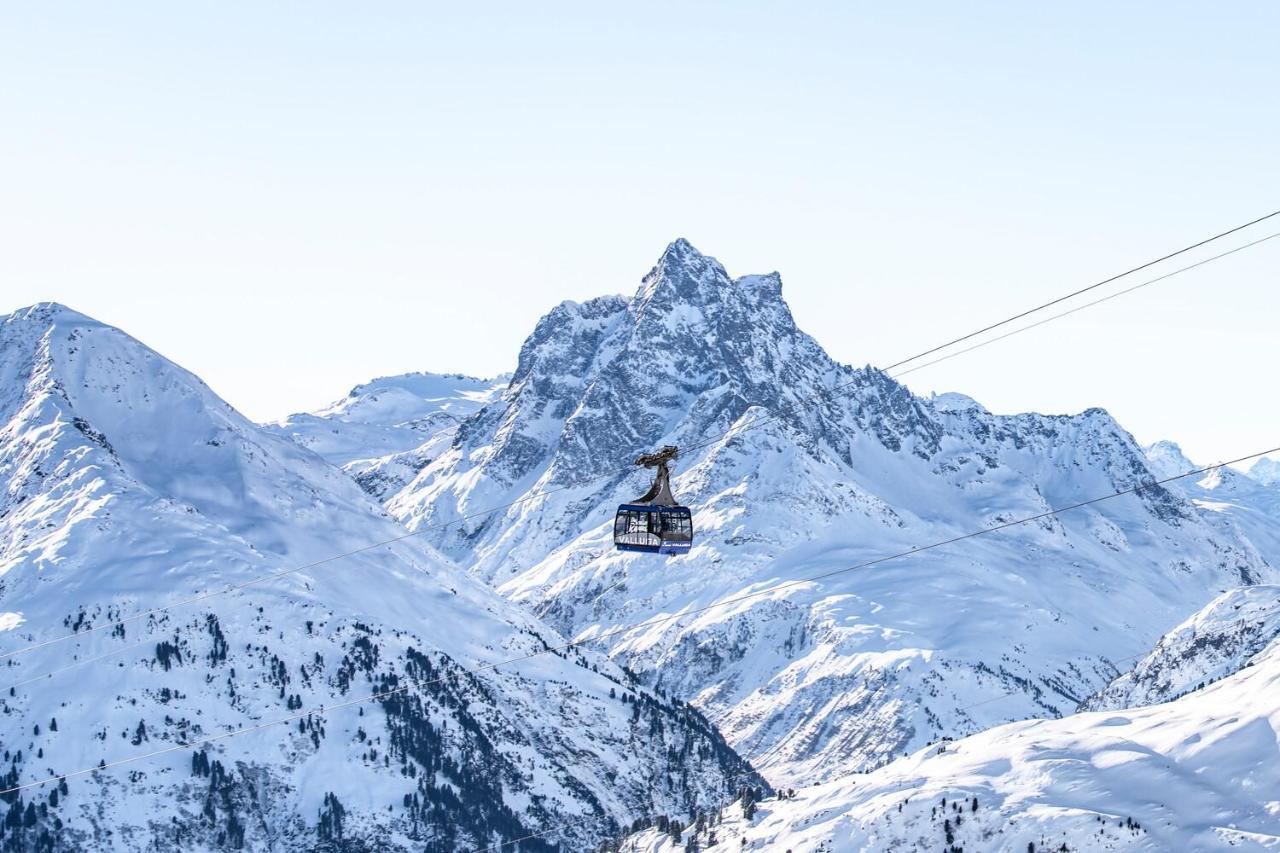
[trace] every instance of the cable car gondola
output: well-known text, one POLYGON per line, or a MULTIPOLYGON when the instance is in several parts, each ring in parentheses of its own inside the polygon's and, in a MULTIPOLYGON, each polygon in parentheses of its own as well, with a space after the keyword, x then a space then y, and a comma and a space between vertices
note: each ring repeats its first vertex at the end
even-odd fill
POLYGON ((655 480, 649 491, 641 498, 619 506, 615 517, 614 534, 615 547, 621 551, 672 554, 686 553, 690 550, 693 538, 692 514, 689 508, 677 504, 670 487, 669 463, 677 459, 678 451, 675 446, 665 446, 661 451, 641 456, 635 460, 635 465, 656 469, 655 480))

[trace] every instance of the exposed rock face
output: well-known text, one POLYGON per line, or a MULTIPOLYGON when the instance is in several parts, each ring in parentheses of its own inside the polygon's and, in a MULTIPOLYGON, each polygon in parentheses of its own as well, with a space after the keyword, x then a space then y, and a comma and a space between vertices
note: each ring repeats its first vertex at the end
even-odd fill
MULTIPOLYGON (((565 633, 589 637, 666 615, 708 607, 705 612, 611 635, 601 647, 653 683, 690 700, 716 719, 731 741, 786 783, 871 767, 940 736, 959 736, 1011 719, 1067 713, 1118 675, 1122 665, 1222 589, 1276 577, 1267 559, 1280 553, 1179 487, 1158 487, 984 537, 740 601, 738 597, 1156 480, 1152 464, 1130 435, 1100 408, 1073 415, 994 415, 961 394, 922 398, 875 369, 840 366, 794 324, 777 274, 731 278, 719 263, 677 240, 632 295, 557 305, 536 327, 502 396, 470 417, 387 506, 404 523, 512 600, 528 604, 565 633), (645 491, 645 475, 629 467, 632 457, 665 444, 683 447, 674 490, 695 509, 696 544, 689 556, 667 559, 613 553, 609 537, 614 506, 645 491), (441 529, 439 525, 515 500, 510 509, 441 529)), ((884 319, 854 316, 850 330, 884 319)))
POLYGON ((1030 720, 1001 726, 964 739, 930 745, 869 774, 851 774, 825 784, 799 789, 793 798, 763 797, 760 802, 736 803, 701 821, 684 824, 675 831, 648 828, 628 838, 625 849, 650 853, 675 853, 688 849, 706 849, 713 835, 718 848, 752 851, 811 850, 833 853, 952 850, 1031 851, 1268 851, 1274 849, 1280 826, 1273 792, 1280 788, 1280 645, 1274 641, 1238 672, 1170 702, 1128 710, 1078 713, 1056 720, 1030 720))
POLYGON ((1280 585, 1260 585, 1227 591, 1166 635, 1129 671, 1082 704, 1082 710, 1118 710, 1167 702, 1231 675, 1252 664, 1255 658, 1280 638, 1280 585))

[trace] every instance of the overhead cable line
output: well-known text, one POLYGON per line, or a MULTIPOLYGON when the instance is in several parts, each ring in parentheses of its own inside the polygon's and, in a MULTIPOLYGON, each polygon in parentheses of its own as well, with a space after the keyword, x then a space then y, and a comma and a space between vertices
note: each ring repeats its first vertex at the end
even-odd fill
POLYGON ((1160 282, 1177 275, 1266 242, 1280 237, 1280 231, 1266 236, 1157 277, 1148 280, 1021 327, 898 372, 889 373, 895 379, 1012 337, 1051 322, 1077 313, 1160 282))
POLYGON ((1280 215, 1280 210, 1277 210, 1140 265, 1123 272, 1031 308, 940 345, 882 368, 886 372, 1006 325, 1050 307, 1061 303, 1173 258, 1192 251, 1220 239, 1280 215))
MULTIPOLYGON (((1223 462, 1217 463, 1024 517, 845 567, 777 584, 767 588, 633 624, 619 627, 512 658, 477 665, 462 672, 471 675, 517 664, 548 653, 561 652, 621 634, 685 618, 689 616, 860 570, 1086 507, 1123 496, 1163 487, 1167 483, 1202 474, 1280 451, 1280 445, 1223 462)), ((219 734, 178 743, 168 747, 60 774, 0 790, 0 797, 21 791, 173 753, 194 749, 313 716, 325 716, 334 711, 371 702, 445 681, 449 675, 430 679, 408 679, 404 684, 363 697, 310 709, 219 734)))
POLYGON ((98 662, 132 650, 136 650, 154 643, 154 637, 150 636, 132 644, 116 648, 95 656, 77 660, 72 663, 2 686, 0 690, 7 689, 11 691, 18 687, 48 679, 60 673, 85 665, 98 662))
MULTIPOLYGON (((294 567, 258 576, 214 590, 208 590, 178 601, 145 609, 127 617, 56 636, 0 654, 2 660, 107 629, 114 629, 163 612, 218 597, 389 545, 496 513, 545 497, 630 472, 634 466, 630 464, 622 468, 521 496, 508 502, 466 514, 452 520, 422 527, 404 534, 294 567)), ((1203 246, 1280 214, 1278 210, 1089 286, 1022 312, 940 346, 936 346, 908 358, 900 360, 881 370, 886 373, 891 370, 1069 299, 1136 272, 1203 246)), ((755 419, 686 447, 686 452, 707 447, 725 438, 779 419, 782 412, 755 419)), ((1279 232, 1148 281, 1115 296, 1158 282, 1280 236, 1279 232)), ((798 399, 781 407, 784 414, 814 401, 844 393, 862 381, 860 377, 798 399)), ((933 364, 1011 336, 1040 324, 1034 325, 927 363, 933 364)), ((903 375, 929 365, 921 365, 899 374, 903 375)), ((1102 303, 1104 298, 1079 309, 1102 303)), ((1049 319, 1056 319, 1074 312, 1070 311, 1049 319)))

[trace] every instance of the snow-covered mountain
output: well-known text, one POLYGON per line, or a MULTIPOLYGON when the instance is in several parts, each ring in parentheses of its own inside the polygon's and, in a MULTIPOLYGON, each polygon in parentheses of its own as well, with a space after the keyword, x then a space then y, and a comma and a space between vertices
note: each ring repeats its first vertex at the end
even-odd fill
POLYGON ((378 378, 355 387, 343 398, 313 412, 295 414, 264 427, 318 453, 330 463, 346 469, 368 491, 380 500, 403 487, 440 449, 448 446, 460 421, 496 398, 510 379, 509 374, 488 380, 457 374, 412 373, 378 378))
POLYGON ((1249 470, 1249 475, 1262 484, 1271 486, 1280 485, 1280 460, 1269 458, 1263 458, 1254 463, 1249 470))
MULTIPOLYGON (((1170 489, 1192 501, 1203 517, 1222 531, 1225 536, 1244 542, 1272 566, 1280 565, 1280 483, 1267 484, 1254 478, 1255 465, 1247 476, 1229 467, 1220 467, 1201 475, 1181 479, 1169 485, 1170 489)), ((1162 478, 1205 467, 1188 459, 1177 444, 1162 440, 1144 449, 1154 474, 1162 478)))
POLYGON ((1274 643, 1248 669, 1169 704, 1132 710, 1083 713, 1060 719, 1013 723, 958 741, 933 745, 868 775, 855 775, 798 791, 794 799, 765 798, 749 821, 738 803, 703 821, 704 829, 683 828, 678 840, 653 828, 627 840, 627 853, 673 853, 686 850, 696 834, 703 850, 712 831, 722 849, 820 852, 956 850, 1013 853, 1028 851, 1273 851, 1280 848, 1280 706, 1280 646, 1274 643))
POLYGON ((1085 710, 1120 710, 1169 701, 1233 674, 1248 666, 1280 637, 1280 586, 1267 584, 1235 589, 1224 593, 1162 638, 1152 651, 1132 668, 1082 705, 1085 710))
POLYGON ((683 812, 721 802, 748 770, 701 715, 680 701, 641 686, 610 660, 590 652, 546 653, 495 669, 475 666, 532 654, 563 642, 555 632, 470 579, 420 540, 368 548, 405 532, 349 478, 311 452, 251 424, 196 378, 118 330, 58 305, 45 303, 2 318, 0 334, 0 655, 5 655, 0 736, 6 765, 0 787, 10 787, 244 729, 244 734, 1 797, 0 842, 6 850, 469 850, 547 830, 550 834, 521 843, 521 850, 583 849, 640 816, 683 812), (135 613, 309 563, 311 568, 100 631, 135 613), (23 652, 71 631, 76 637, 23 652), (288 724, 252 728, 289 715, 288 724))
MULTIPOLYGON (((574 636, 591 637, 661 616, 675 619, 610 635, 602 647, 647 680, 692 701, 711 715, 736 747, 783 784, 807 783, 882 764, 941 736, 959 736, 1011 720, 1069 713, 1163 634, 1222 590, 1275 578, 1264 546, 1251 542, 1246 524, 1229 522, 1179 489, 1158 487, 989 536, 739 601, 741 596, 1155 480, 1150 461, 1128 433, 1100 408, 1071 416, 993 415, 962 394, 923 398, 876 370, 839 365, 794 324, 776 273, 735 278, 683 240, 671 244, 634 294, 559 305, 541 320, 524 345, 510 383, 499 398, 462 422, 452 440, 386 506, 467 570, 574 636), (669 559, 613 552, 610 531, 614 506, 641 493, 649 482, 628 460, 666 443, 682 446, 675 492, 696 509, 697 542, 690 555, 669 559), (441 530, 437 525, 510 501, 522 501, 506 511, 441 530)), ((882 317, 849 317, 850 334, 882 317)))
POLYGON ((869 774, 857 774, 794 792, 794 796, 752 798, 673 827, 663 820, 629 837, 622 849, 630 853, 668 853, 709 847, 712 841, 732 850, 892 851, 973 850, 1012 853, 1027 851, 1275 851, 1280 843, 1280 587, 1267 585, 1230 590, 1165 636, 1140 664, 1087 704, 1097 710, 1052 720, 1017 722, 960 740, 932 745, 869 774))

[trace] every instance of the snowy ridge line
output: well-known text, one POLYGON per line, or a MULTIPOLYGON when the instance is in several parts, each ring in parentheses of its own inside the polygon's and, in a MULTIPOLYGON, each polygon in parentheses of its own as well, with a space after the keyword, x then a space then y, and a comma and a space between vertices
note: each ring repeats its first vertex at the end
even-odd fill
MULTIPOLYGON (((1167 483, 1202 474, 1280 451, 1280 445, 1271 448, 1110 493, 922 546, 809 577, 797 579, 707 605, 608 630, 600 634, 585 637, 509 659, 477 665, 463 672, 473 674, 519 663, 549 653, 565 651, 618 634, 673 621, 723 606, 755 598, 799 585, 806 584, 909 556, 1124 496, 1159 487, 1167 483)), ((0 796, 164 755, 196 748, 241 735, 259 731, 312 716, 324 716, 334 711, 379 700, 421 686, 428 686, 444 681, 445 676, 433 679, 409 681, 401 686, 332 705, 301 711, 250 726, 89 767, 52 775, 44 779, 0 789, 0 796)))
POLYGON ((441 529, 508 508, 531 499, 567 489, 579 484, 567 484, 535 495, 525 496, 507 504, 475 512, 451 521, 427 527, 298 566, 263 575, 217 590, 210 590, 176 602, 147 609, 113 622, 105 623, 48 639, 8 652, 0 653, 1 660, 22 654, 77 637, 125 625, 155 614, 166 612, 172 609, 232 593, 255 585, 317 567, 342 559, 412 538, 435 529, 441 529))
MULTIPOLYGON (((616 475, 629 472, 633 466, 628 464, 608 473, 523 495, 510 502, 470 513, 450 521, 427 526, 406 534, 298 566, 254 578, 217 590, 210 590, 170 604, 156 606, 122 619, 57 636, 0 654, 2 660, 62 642, 80 636, 122 626, 156 614, 224 595, 414 537, 498 512, 556 493, 599 482, 616 475)), ((892 378, 891 370, 1074 297, 1279 215, 1278 210, 1089 286, 1088 286, 951 341, 898 361, 881 370, 892 378)), ((1068 315, 1217 260, 1279 236, 1279 232, 1268 236, 1063 313, 898 373, 903 375, 972 351, 1068 315)), ((709 446, 731 434, 737 434, 780 419, 781 413, 756 419, 687 447, 687 451, 709 446)), ((855 384, 851 381, 800 399, 782 412, 793 411, 803 404, 844 393, 855 384)))
POLYGON ((716 603, 605 632, 583 641, 600 640, 618 633, 659 624, 714 609, 723 605, 737 603, 784 589, 813 582, 959 542, 1095 504, 1118 497, 1161 486, 1167 483, 1219 469, 1280 451, 1280 445, 1272 448, 1136 486, 1065 506, 1051 509, 1031 516, 1020 518, 923 546, 916 546, 908 550, 813 576, 791 580, 765 589, 720 601, 716 603))
MULTIPOLYGON (((964 705, 956 706, 955 711, 963 712, 1017 695, 1022 691, 1011 690, 1001 694, 964 705)), ((1149 654, 1150 650, 1112 660, 1106 659, 1120 674, 1118 664, 1122 664, 1142 658, 1149 654)), ((781 738, 775 745, 758 757, 757 761, 762 760, 772 752, 776 750, 786 741, 781 738)), ((738 779, 752 774, 746 773, 740 773, 728 779, 738 779)), ((753 767, 754 774, 763 777, 763 771, 753 767)), ((758 744, 759 736, 757 736, 751 749, 758 744)))

